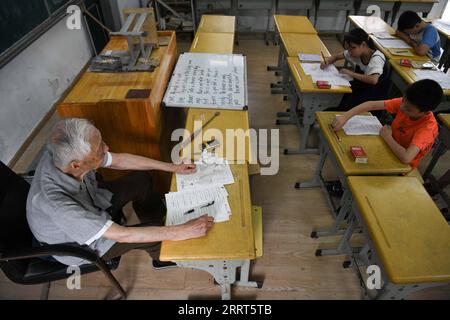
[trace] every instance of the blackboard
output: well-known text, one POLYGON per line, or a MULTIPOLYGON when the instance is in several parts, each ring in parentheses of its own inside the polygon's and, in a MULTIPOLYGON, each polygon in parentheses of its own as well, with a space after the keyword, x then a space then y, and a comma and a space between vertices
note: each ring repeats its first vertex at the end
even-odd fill
POLYGON ((69 2, 71 0, 0 0, 0 56, 9 48, 28 34, 42 23, 48 19, 60 8, 69 2))

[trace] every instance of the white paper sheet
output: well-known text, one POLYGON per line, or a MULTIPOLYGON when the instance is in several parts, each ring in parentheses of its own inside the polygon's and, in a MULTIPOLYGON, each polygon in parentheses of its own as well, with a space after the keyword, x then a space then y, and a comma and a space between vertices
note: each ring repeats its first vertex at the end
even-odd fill
POLYGON ((350 82, 351 78, 345 75, 339 73, 338 69, 333 65, 329 65, 324 69, 322 70, 319 63, 301 63, 301 66, 304 72, 312 77, 313 82, 320 81, 327 81, 333 86, 351 86, 350 82))
POLYGON ((442 89, 450 89, 450 77, 446 75, 446 74, 439 70, 438 71, 432 70, 424 70, 418 69, 420 70, 414 70, 414 74, 416 75, 416 80, 429 79, 435 80, 437 82, 441 85, 442 89))
POLYGON ((311 54, 299 53, 298 56, 300 61, 309 62, 322 62, 322 58, 321 55, 317 54, 311 54))
POLYGON ((378 39, 379 43, 384 47, 386 48, 405 49, 410 49, 411 47, 404 41, 400 39, 378 39))
POLYGON ((166 225, 178 225, 199 217, 202 215, 207 214, 212 217, 214 217, 214 222, 221 222, 229 220, 229 216, 231 215, 231 210, 227 200, 228 194, 223 186, 210 186, 206 187, 200 187, 177 192, 170 192, 165 195, 167 211, 166 225))
POLYGON ((343 129, 346 135, 379 135, 379 132, 382 127, 382 125, 379 121, 375 116, 370 116, 356 115, 349 119, 343 127, 343 129))
POLYGON ((215 185, 226 185, 234 183, 234 179, 228 161, 223 158, 215 156, 209 153, 203 153, 200 160, 195 162, 197 169, 195 173, 187 174, 176 174, 177 188, 179 191, 202 186, 215 185))

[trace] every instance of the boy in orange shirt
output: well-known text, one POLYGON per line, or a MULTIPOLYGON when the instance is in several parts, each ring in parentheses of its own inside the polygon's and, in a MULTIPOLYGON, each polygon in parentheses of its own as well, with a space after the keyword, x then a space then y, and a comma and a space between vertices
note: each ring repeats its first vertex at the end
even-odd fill
POLYGON ((437 82, 428 79, 424 79, 416 82, 409 86, 402 98, 398 98, 382 101, 369 101, 361 104, 344 113, 343 115, 336 117, 332 124, 335 131, 340 130, 347 121, 353 116, 365 112, 376 110, 386 110, 392 114, 396 115, 391 127, 386 125, 381 128, 380 134, 396 156, 404 163, 409 164, 413 169, 417 167, 421 159, 431 150, 438 133, 438 127, 437 122, 432 112, 440 103, 442 99, 443 93, 441 86, 437 82))

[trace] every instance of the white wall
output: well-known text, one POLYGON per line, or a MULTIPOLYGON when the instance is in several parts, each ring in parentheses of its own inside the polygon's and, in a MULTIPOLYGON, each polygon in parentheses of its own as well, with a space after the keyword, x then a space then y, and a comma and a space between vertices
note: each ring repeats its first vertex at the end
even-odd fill
POLYGON ((59 23, 54 26, 0 70, 0 160, 7 163, 12 159, 18 150, 76 76, 93 55, 87 33, 83 24, 82 30, 68 30, 66 26, 66 20, 62 19, 59 23))

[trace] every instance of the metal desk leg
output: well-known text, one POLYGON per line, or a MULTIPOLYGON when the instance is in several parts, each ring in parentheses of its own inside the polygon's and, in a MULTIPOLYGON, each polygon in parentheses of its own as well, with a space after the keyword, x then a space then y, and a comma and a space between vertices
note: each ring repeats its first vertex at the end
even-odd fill
POLYGON ((277 125, 292 124, 297 124, 299 127, 299 121, 297 111, 298 111, 298 107, 299 99, 294 87, 293 88, 294 85, 291 81, 290 88, 290 105, 289 112, 279 112, 277 113, 277 117, 288 117, 290 118, 286 120, 284 119, 277 119, 276 122, 277 125))
POLYGON ((340 208, 337 212, 335 222, 331 228, 327 229, 320 229, 312 231, 311 238, 317 238, 327 236, 331 236, 335 235, 344 234, 346 229, 341 227, 344 221, 351 209, 352 201, 351 192, 346 188, 342 197, 341 201, 340 208))
POLYGON ((313 179, 311 181, 305 182, 300 183, 300 182, 295 183, 295 189, 306 188, 318 187, 322 186, 321 177, 321 173, 323 169, 325 161, 327 157, 327 153, 322 143, 321 142, 320 151, 320 158, 317 166, 315 171, 313 179))
MULTIPOLYGON (((279 45, 279 49, 278 60, 277 66, 267 66, 267 71, 280 71, 281 69, 282 62, 283 58, 283 50, 281 42, 279 45)), ((280 38, 279 37, 278 31, 276 31, 276 37, 280 38)))
POLYGON ((231 300, 231 285, 234 284, 244 286, 259 288, 262 286, 259 283, 248 280, 249 274, 250 260, 220 260, 204 261, 198 260, 200 261, 181 261, 177 262, 178 266, 186 268, 192 268, 205 271, 211 274, 215 280, 221 287, 221 294, 222 300, 231 300), (237 268, 241 268, 241 280, 236 283, 236 272, 237 268))
POLYGON ((360 248, 352 248, 350 245, 350 240, 354 230, 355 226, 355 221, 356 219, 354 215, 349 216, 349 225, 345 231, 339 243, 337 248, 333 249, 317 249, 315 254, 316 256, 335 255, 349 254, 356 253, 360 251, 360 248))

